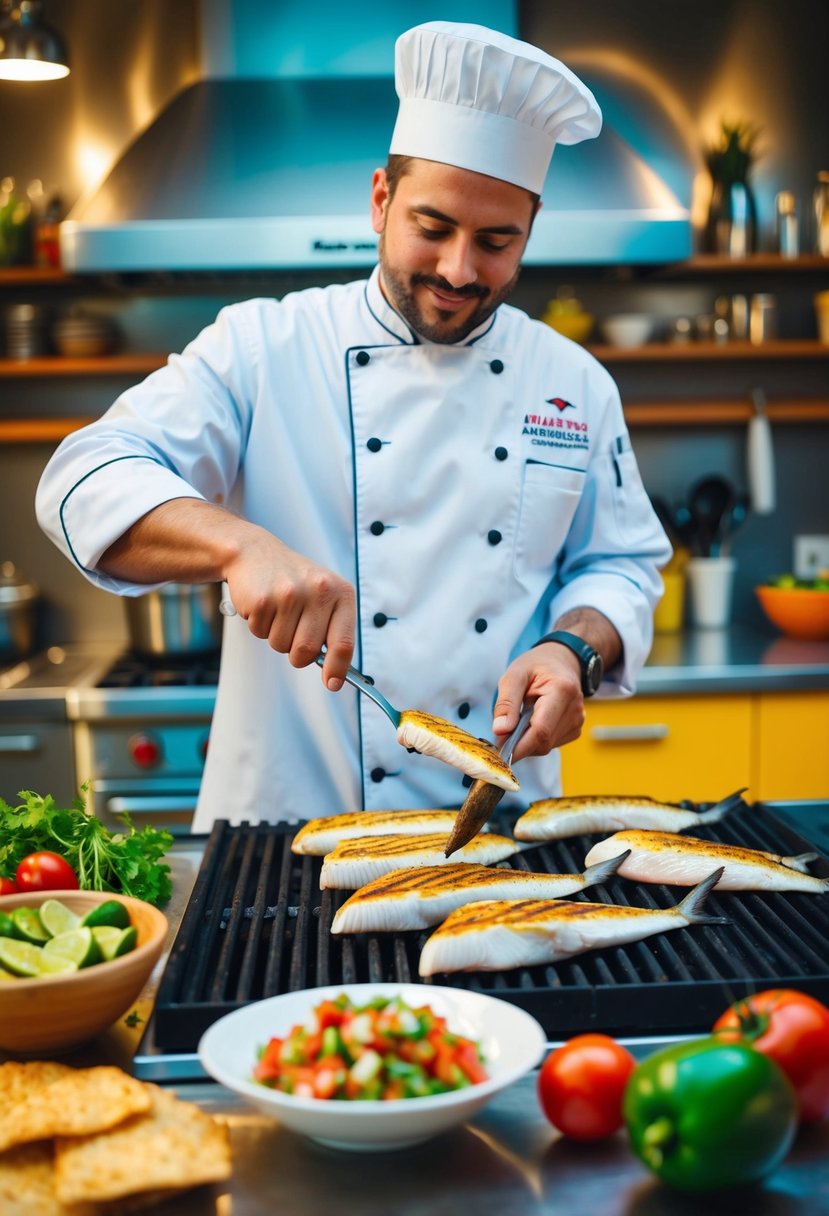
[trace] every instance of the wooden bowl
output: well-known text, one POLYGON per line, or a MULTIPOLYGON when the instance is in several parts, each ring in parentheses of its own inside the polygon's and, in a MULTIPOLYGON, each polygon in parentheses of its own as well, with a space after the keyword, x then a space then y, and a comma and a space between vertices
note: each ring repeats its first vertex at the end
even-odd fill
POLYGON ((137 899, 105 892, 72 890, 17 894, 0 898, 0 910, 8 914, 20 906, 37 908, 47 899, 57 899, 82 916, 104 902, 116 899, 127 907, 131 921, 138 931, 136 948, 121 957, 70 973, 39 979, 17 978, 3 981, 0 987, 0 1050, 19 1055, 27 1055, 67 1051, 95 1037, 128 1011, 141 992, 162 952, 168 929, 167 918, 152 905, 137 899))
POLYGON ((829 591, 807 588, 787 588, 762 585, 755 588, 758 600, 769 621, 788 637, 804 640, 819 641, 829 640, 829 591))

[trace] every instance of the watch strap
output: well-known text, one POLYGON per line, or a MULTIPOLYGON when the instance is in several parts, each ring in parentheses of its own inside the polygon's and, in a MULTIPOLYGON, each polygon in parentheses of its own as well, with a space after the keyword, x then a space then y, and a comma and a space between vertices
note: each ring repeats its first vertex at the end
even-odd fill
POLYGON ((590 683, 588 672, 591 660, 601 658, 590 644, 579 636, 564 630, 555 630, 541 637, 531 648, 550 642, 554 642, 562 644, 571 650, 579 660, 581 667, 581 683, 583 695, 587 697, 592 696, 596 691, 596 687, 590 683))

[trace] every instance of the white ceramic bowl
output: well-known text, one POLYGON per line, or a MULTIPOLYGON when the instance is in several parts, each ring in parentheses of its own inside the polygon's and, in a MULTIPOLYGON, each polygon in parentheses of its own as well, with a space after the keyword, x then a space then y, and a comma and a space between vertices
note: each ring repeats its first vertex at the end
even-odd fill
POLYGON ((644 344, 650 336, 652 331, 652 318, 643 314, 621 314, 608 317, 602 322, 600 327, 602 334, 607 342, 617 347, 633 347, 644 344))
POLYGON ((368 983, 312 988, 251 1003, 219 1019, 202 1036, 198 1051, 202 1066, 214 1079, 287 1127, 330 1147, 367 1152, 399 1149, 416 1144, 468 1119, 498 1092, 538 1065, 545 1047, 545 1035, 539 1023, 525 1011, 502 1000, 466 990, 421 984, 368 983), (384 1101, 328 1100, 294 1097, 251 1080, 259 1049, 272 1037, 283 1037, 296 1024, 305 1022, 311 1010, 326 998, 335 998, 343 993, 360 1005, 378 996, 399 997, 413 1006, 425 1004, 447 1019, 448 1029, 481 1042, 488 1080, 457 1091, 426 1097, 384 1101))

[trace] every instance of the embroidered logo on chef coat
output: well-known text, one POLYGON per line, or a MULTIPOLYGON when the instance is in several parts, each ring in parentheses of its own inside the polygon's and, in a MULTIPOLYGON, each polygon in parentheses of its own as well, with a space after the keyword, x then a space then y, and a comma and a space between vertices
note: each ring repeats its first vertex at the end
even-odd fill
POLYGON ((576 412, 577 408, 574 404, 560 397, 545 399, 545 404, 555 407, 559 414, 525 414, 522 435, 529 437, 532 446, 586 450, 589 446, 588 424, 564 413, 567 409, 576 412))

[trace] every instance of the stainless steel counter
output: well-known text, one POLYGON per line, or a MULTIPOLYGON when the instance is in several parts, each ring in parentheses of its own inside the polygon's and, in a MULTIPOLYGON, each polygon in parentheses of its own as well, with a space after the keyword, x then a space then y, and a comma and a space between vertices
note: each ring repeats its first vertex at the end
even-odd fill
POLYGON ((469 1124, 412 1149, 384 1154, 353 1154, 321 1147, 249 1109, 221 1086, 189 1084, 175 1087, 177 1094, 229 1122, 235 1173, 226 1187, 197 1192, 155 1209, 159 1216, 273 1216, 331 1216, 336 1213, 382 1216, 530 1216, 700 1216, 816 1216, 829 1210, 829 1123, 803 1129, 785 1162, 764 1185, 697 1197, 670 1190, 651 1175, 632 1153, 624 1131, 598 1145, 578 1145, 561 1137, 544 1118, 537 1100, 535 1072, 497 1096, 469 1124))
POLYGON ((719 693, 829 689, 829 642, 807 642, 757 632, 734 626, 723 630, 694 630, 676 634, 657 634, 648 661, 640 676, 636 695, 691 693, 719 693))

